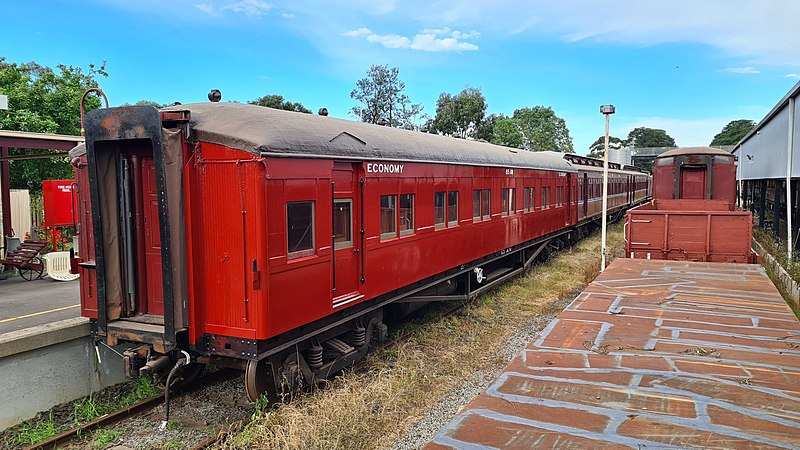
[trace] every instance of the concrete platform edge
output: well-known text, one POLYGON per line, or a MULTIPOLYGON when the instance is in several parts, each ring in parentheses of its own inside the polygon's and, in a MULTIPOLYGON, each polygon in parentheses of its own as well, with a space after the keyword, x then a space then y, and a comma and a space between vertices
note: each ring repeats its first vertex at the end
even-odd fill
POLYGON ((85 337, 90 335, 89 319, 81 317, 77 317, 8 333, 0 335, 0 359, 10 356, 68 341, 85 337))
POLYGON ((752 242, 753 248, 762 260, 763 264, 769 267, 773 272, 775 280, 778 284, 778 288, 785 294, 785 299, 787 296, 791 306, 796 312, 800 307, 800 288, 798 285, 774 257, 768 253, 754 238, 752 242))

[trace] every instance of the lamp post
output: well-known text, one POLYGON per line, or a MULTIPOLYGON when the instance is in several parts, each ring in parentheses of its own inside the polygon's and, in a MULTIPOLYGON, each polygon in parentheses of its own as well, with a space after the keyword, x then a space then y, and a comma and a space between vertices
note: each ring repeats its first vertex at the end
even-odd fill
POLYGON ((603 272, 606 266, 606 240, 607 218, 607 205, 608 183, 608 157, 609 135, 610 116, 615 113, 615 107, 612 105, 602 105, 599 110, 605 117, 605 133, 604 156, 603 182, 602 197, 602 202, 601 249, 601 267, 600 271, 603 272))

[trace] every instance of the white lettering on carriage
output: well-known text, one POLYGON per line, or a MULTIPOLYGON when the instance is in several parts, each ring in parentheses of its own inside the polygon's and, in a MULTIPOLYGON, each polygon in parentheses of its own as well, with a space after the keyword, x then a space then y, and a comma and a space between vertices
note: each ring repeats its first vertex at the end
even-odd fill
POLYGON ((367 173, 395 173, 399 174, 403 173, 404 165, 402 164, 373 163, 372 163, 367 163, 367 173))

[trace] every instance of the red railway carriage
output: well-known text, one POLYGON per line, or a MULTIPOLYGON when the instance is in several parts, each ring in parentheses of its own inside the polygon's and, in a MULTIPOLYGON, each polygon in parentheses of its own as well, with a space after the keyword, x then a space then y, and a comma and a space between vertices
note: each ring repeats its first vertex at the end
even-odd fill
MULTIPOLYGON (((401 314, 429 301, 472 298, 495 283, 515 275, 550 250, 575 241, 600 218, 591 207, 599 194, 588 188, 598 169, 565 160, 564 155, 550 152, 532 153, 488 144, 249 105, 208 103, 177 106, 159 112, 146 106, 103 109, 87 114, 85 149, 72 152, 78 176, 81 253, 75 259, 82 274, 81 312, 90 319, 99 342, 134 344, 124 352, 126 372, 131 376, 161 371, 177 364, 211 362, 243 368, 248 395, 252 400, 265 393, 274 401, 282 388, 310 383, 361 358, 372 344, 385 338, 384 313, 401 314)), ((628 207, 649 195, 649 176, 618 167, 615 212, 628 207)))
POLYGON ((756 254, 751 250, 752 228, 752 213, 736 209, 736 161, 731 154, 722 150, 708 147, 676 148, 661 154, 655 160, 653 182, 653 201, 631 210, 626 215, 626 254, 632 258, 663 259, 720 262, 756 262, 756 254))
POLYGON ((672 199, 721 201, 728 204, 727 209, 733 211, 736 199, 736 165, 734 156, 724 150, 708 147, 687 147, 670 150, 659 155, 656 159, 654 165, 654 183, 653 196, 654 200, 668 200, 672 199))

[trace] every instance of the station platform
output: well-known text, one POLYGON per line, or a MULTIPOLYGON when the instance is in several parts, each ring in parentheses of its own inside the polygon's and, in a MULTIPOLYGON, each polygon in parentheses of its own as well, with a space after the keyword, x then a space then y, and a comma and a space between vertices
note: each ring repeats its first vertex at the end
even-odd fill
POLYGON ((24 280, 20 277, 14 277, 0 281, 0 335, 33 327, 42 326, 68 319, 80 317, 80 282, 76 280, 67 282, 52 281, 48 278, 30 281, 24 280))
POLYGON ((800 323, 759 265, 617 259, 519 354, 485 392, 479 395, 433 438, 426 449, 469 448, 647 448, 800 448, 800 323))

